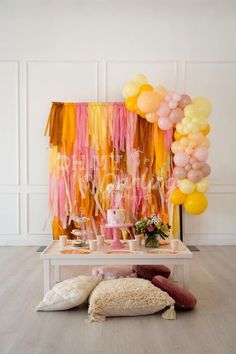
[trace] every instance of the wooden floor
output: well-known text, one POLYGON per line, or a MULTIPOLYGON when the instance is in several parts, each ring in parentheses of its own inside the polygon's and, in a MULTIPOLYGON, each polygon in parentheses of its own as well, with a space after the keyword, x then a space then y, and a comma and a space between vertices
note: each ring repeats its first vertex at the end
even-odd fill
MULTIPOLYGON (((200 252, 195 252, 191 265, 190 288, 198 300, 198 305, 195 311, 178 313, 176 322, 163 320, 159 314, 149 316, 126 318, 112 318, 103 323, 95 324, 87 324, 87 307, 83 306, 77 309, 63 312, 47 313, 35 313, 35 307, 42 298, 42 265, 35 247, 0 247, 0 354, 105 354, 170 354, 174 353, 189 354, 223 354, 236 353, 236 246, 200 247, 200 252)), ((81 269, 69 267, 62 272, 63 277, 68 277, 81 273, 81 269)), ((89 270, 84 268, 83 273, 89 270)))

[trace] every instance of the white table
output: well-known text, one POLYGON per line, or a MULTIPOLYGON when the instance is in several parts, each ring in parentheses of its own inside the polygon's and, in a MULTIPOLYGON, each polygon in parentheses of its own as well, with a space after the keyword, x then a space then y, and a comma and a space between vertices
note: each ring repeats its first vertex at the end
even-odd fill
MULTIPOLYGON (((102 250, 90 253, 91 254, 61 254, 59 246, 59 241, 54 240, 49 245, 41 254, 40 257, 43 261, 44 277, 44 295, 50 288, 50 270, 51 266, 55 266, 55 282, 61 282, 61 266, 88 265, 147 265, 168 264, 173 265, 173 278, 175 282, 177 280, 178 266, 183 266, 183 284, 185 288, 188 288, 189 282, 189 262, 192 257, 192 254, 186 246, 178 239, 178 249, 175 254, 167 253, 147 253, 147 249, 143 245, 137 252, 124 254, 107 254, 102 250)), ((161 251, 170 248, 169 244, 168 246, 162 246, 156 250, 161 251)), ((109 248, 109 246, 105 246, 105 250, 109 248)), ((68 245, 67 249, 71 247, 68 245)), ((123 247, 121 251, 125 250, 123 247)), ((127 250, 127 245, 125 247, 127 250)))

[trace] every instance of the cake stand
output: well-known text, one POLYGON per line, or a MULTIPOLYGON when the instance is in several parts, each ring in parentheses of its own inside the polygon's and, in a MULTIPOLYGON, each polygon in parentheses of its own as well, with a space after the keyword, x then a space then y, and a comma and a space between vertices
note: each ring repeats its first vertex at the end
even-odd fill
POLYGON ((131 223, 125 223, 127 224, 114 225, 116 226, 107 224, 103 227, 114 230, 113 231, 113 240, 110 246, 108 247, 111 249, 120 249, 124 247, 123 243, 120 241, 119 234, 119 229, 122 229, 131 227, 134 225, 131 223))

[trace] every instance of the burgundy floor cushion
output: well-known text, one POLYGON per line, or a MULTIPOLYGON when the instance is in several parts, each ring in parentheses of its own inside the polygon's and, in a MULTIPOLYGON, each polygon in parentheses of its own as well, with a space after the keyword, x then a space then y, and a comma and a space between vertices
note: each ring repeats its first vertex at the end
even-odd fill
POLYGON ((154 277, 160 275, 166 278, 168 278, 171 272, 169 268, 163 265, 135 265, 134 267, 133 265, 133 270, 137 275, 139 278, 143 278, 151 281, 153 278, 154 277))
POLYGON ((159 288, 164 291, 175 300, 175 304, 176 308, 187 310, 192 310, 195 306, 197 302, 197 301, 194 295, 187 290, 183 288, 182 288, 171 281, 162 276, 156 276, 152 279, 152 283, 159 288))

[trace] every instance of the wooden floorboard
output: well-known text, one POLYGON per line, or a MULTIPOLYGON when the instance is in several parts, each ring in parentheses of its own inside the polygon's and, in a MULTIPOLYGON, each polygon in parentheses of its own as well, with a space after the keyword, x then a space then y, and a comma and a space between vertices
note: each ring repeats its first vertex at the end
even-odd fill
MULTIPOLYGON (((177 313, 177 321, 164 321, 159 314, 149 316, 126 318, 112 318, 103 323, 90 325, 87 321, 87 309, 85 305, 69 311, 50 313, 35 313, 35 307, 42 298, 42 265, 35 247, 0 247, 0 354, 127 354, 170 354, 174 353, 189 354, 236 354, 236 256, 236 246, 206 246, 200 247, 200 252, 195 252, 191 263, 190 288, 199 301, 197 307, 194 311, 177 313)), ((62 274, 64 278, 83 273, 88 273, 90 268, 67 267, 63 269, 62 274)))

